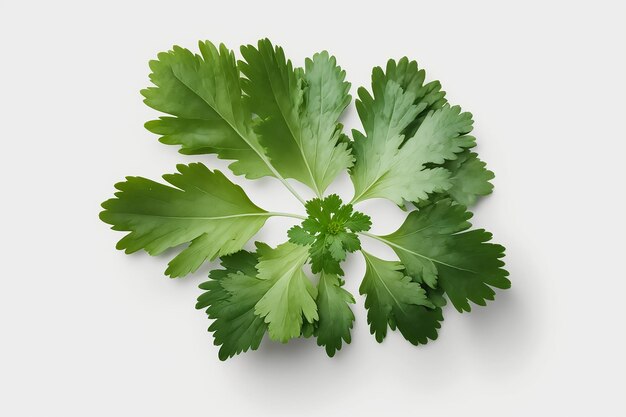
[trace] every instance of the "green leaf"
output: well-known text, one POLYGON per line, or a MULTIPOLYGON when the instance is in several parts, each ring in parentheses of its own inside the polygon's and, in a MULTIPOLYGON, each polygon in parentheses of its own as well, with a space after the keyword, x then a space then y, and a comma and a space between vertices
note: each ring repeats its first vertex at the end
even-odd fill
POLYGON ((486 164, 478 158, 477 154, 466 150, 465 152, 459 154, 457 159, 446 161, 443 166, 452 173, 451 179, 452 187, 446 191, 453 199, 459 203, 468 207, 474 204, 479 196, 484 196, 490 194, 493 189, 493 185, 489 182, 495 177, 492 171, 486 170, 486 164))
POLYGON ((392 247, 411 276, 433 288, 437 285, 443 290, 458 311, 471 311, 468 301, 484 306, 487 300, 493 300, 495 292, 492 287, 504 289, 510 287, 510 282, 507 278, 508 272, 503 268, 504 263, 501 259, 504 255, 504 249, 501 245, 489 243, 493 235, 482 229, 469 230, 471 214, 462 205, 454 204, 451 200, 445 199, 419 210, 411 212, 401 227, 393 233, 379 238, 392 247))
POLYGON ((306 60, 305 69, 293 68, 292 63, 286 59, 283 49, 279 47, 274 48, 269 39, 259 40, 257 48, 251 45, 240 48, 245 61, 239 62, 239 67, 247 79, 242 84, 251 110, 261 118, 256 130, 274 165, 283 176, 296 179, 312 188, 319 197, 337 175, 352 164, 352 157, 346 143, 340 141, 341 127, 337 120, 351 100, 349 93, 350 84, 345 81, 345 72, 336 64, 336 60, 325 51, 306 60))
MULTIPOLYGON (((345 228, 350 230, 354 232, 361 232, 369 230, 371 227, 371 218, 363 213, 355 211, 350 217, 346 219, 344 223, 343 222, 345 228)), ((352 205, 346 205, 351 206, 352 205)))
MULTIPOLYGON (((225 278, 231 273, 241 272, 254 277, 257 275, 256 266, 258 259, 257 254, 242 250, 232 254, 223 256, 220 260, 222 266, 226 269, 214 269, 209 274, 211 280, 199 285, 200 289, 213 290, 203 294, 199 298, 195 308, 199 309, 214 306, 221 301, 225 300, 229 295, 218 282, 225 278)), ((211 313, 212 309, 206 312, 211 319, 216 317, 211 313)))
POLYGON ((272 339, 286 343, 289 339, 301 336, 303 315, 307 322, 312 323, 318 319, 317 307, 315 301, 318 292, 302 269, 309 255, 307 247, 287 242, 274 249, 268 250, 261 254, 257 267, 259 279, 267 281, 271 286, 255 306, 255 313, 264 319, 268 324, 269 334, 272 339))
POLYGON ((353 206, 349 204, 343 205, 338 195, 333 194, 323 199, 315 198, 307 202, 305 206, 309 216, 302 222, 302 226, 294 226, 288 232, 290 242, 310 246, 311 268, 313 273, 323 271, 329 274, 336 274, 342 277, 344 273, 339 264, 346 258, 348 252, 353 252, 360 249, 360 242, 355 232, 359 232, 369 230, 371 223, 370 217, 359 212, 353 212, 353 206))
POLYGON ((314 236, 310 234, 303 228, 299 226, 294 226, 288 230, 288 236, 290 242, 305 246, 313 244, 316 240, 314 236))
POLYGON ((319 315, 319 321, 317 325, 317 342, 319 346, 324 346, 329 357, 333 357, 337 351, 341 349, 343 340, 348 345, 351 341, 350 331, 353 325, 354 315, 349 305, 355 303, 353 296, 343 288, 343 281, 336 275, 322 272, 318 286, 317 306, 319 315))
POLYGON ((377 341, 382 342, 386 335, 388 326, 393 330, 397 328, 406 339, 415 345, 427 343, 428 339, 433 340, 437 338, 437 331, 443 319, 440 308, 436 308, 427 298, 425 290, 404 273, 404 267, 400 262, 383 260, 363 251, 366 262, 366 273, 360 288, 360 293, 366 296, 365 306, 368 310, 368 321, 371 333, 375 335, 377 341))
POLYGON ((301 333, 301 337, 305 338, 309 338, 315 335, 317 331, 316 327, 317 323, 317 322, 310 323, 304 319, 303 320, 303 321, 301 333))
POLYGON ((258 259, 258 255, 245 251, 240 251, 234 254, 222 257, 222 265, 225 269, 214 270, 209 273, 210 280, 200 285, 205 292, 198 297, 197 309, 206 308, 206 312, 209 318, 214 320, 209 329, 213 334, 215 345, 220 346, 219 358, 223 360, 250 349, 254 350, 258 348, 267 329, 267 325, 262 318, 254 314, 254 307, 271 286, 271 282, 256 278, 257 273, 256 266, 258 259))
POLYGON ((455 159, 457 153, 475 145, 475 139, 464 134, 471 130, 472 121, 470 113, 462 113, 458 106, 453 107, 447 106, 430 113, 424 118, 414 136, 405 141, 402 133, 427 105, 426 103, 413 104, 417 97, 410 91, 403 91, 399 84, 390 80, 382 80, 374 74, 373 81, 373 98, 365 89, 359 89, 359 99, 356 104, 365 131, 364 135, 355 130, 353 148, 355 163, 350 172, 355 189, 353 203, 372 198, 386 198, 401 206, 405 201, 418 201, 427 199, 429 193, 442 192, 451 187, 450 172, 442 167, 430 167, 431 164, 440 164, 450 159, 455 159))
POLYGON ((428 299, 437 307, 443 307, 448 304, 446 299, 444 291, 440 288, 436 288, 434 289, 430 287, 426 286, 425 288, 427 295, 428 299))
POLYGON ((344 261, 347 255, 342 245, 342 240, 339 234, 335 235, 331 235, 327 236, 327 248, 329 252, 333 259, 334 259, 338 262, 344 261))
MULTIPOLYGON (((351 253, 361 248, 360 241, 358 237, 355 233, 342 232, 337 235, 340 240, 341 240, 344 250, 351 253)), ((368 228, 365 230, 369 230, 369 226, 368 228)))
MULTIPOLYGON (((399 84, 403 91, 413 93, 416 98, 413 104, 418 105, 425 104, 414 120, 403 131, 405 139, 414 136, 421 124, 426 119, 429 112, 442 108, 448 102, 445 98, 445 92, 441 91, 441 85, 438 80, 425 84, 425 70, 419 69, 416 62, 404 57, 397 62, 393 60, 388 61, 385 71, 378 67, 374 69, 372 79, 384 84, 388 81, 393 81, 399 84)), ((451 186, 444 195, 447 194, 461 204, 468 206, 473 205, 478 197, 491 193, 493 186, 488 182, 495 177, 492 172, 487 170, 484 163, 478 159, 477 155, 467 150, 457 155, 456 159, 447 160, 442 166, 452 173, 450 180, 451 186)), ((466 131, 460 133, 468 133, 471 129, 471 124, 466 131)))
POLYGON ((330 252, 329 247, 328 239, 327 235, 322 237, 317 237, 314 243, 310 247, 310 251, 309 251, 311 262, 311 269, 313 273, 318 273, 323 271, 330 274, 335 274, 340 276, 344 276, 344 272, 340 266, 340 262, 335 259, 330 252))
POLYGON ((105 209, 100 214, 101 219, 112 226, 113 230, 130 232, 118 242, 117 247, 130 254, 144 248, 150 255, 157 255, 169 248, 191 242, 189 246, 182 250, 169 264, 166 274, 172 277, 179 277, 195 271, 203 262, 238 251, 263 225, 268 217, 274 215, 254 205, 241 188, 231 182, 219 171, 211 171, 202 164, 177 165, 179 173, 162 176, 173 187, 140 177, 127 177, 126 181, 116 184, 118 191, 115 198, 105 201, 101 206, 105 209))
POLYGON ((372 78, 377 82, 384 84, 388 81, 395 81, 405 92, 409 92, 415 96, 414 104, 421 109, 415 117, 413 121, 407 125, 403 132, 405 139, 413 136, 421 124, 424 119, 430 111, 442 108, 448 102, 445 98, 445 92, 441 90, 441 85, 439 81, 434 81, 424 84, 426 75, 424 69, 419 69, 416 61, 409 61, 407 57, 403 57, 397 62, 394 60, 388 60, 384 73, 381 67, 374 68, 372 78))
POLYGON ((190 154, 216 153, 219 158, 237 161, 228 166, 234 173, 251 179, 266 176, 276 176, 253 130, 251 113, 244 103, 240 83, 240 78, 233 52, 222 45, 217 49, 211 42, 199 42, 200 55, 194 54, 189 50, 175 46, 171 51, 158 54, 158 59, 150 62, 151 71, 150 78, 155 86, 142 90, 147 105, 155 109, 177 117, 164 117, 147 123, 146 128, 152 132, 163 136, 159 139, 166 144, 181 145, 181 153, 190 154))

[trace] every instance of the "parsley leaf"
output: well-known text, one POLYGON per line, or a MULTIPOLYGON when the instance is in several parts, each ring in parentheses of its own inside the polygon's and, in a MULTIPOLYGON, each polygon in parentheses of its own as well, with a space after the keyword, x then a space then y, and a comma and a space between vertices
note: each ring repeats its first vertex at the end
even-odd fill
POLYGON ((382 342, 386 335, 388 326, 393 330, 397 328, 406 339, 415 345, 426 343, 428 339, 437 339, 437 331, 443 319, 440 308, 436 308, 428 298, 425 290, 404 273, 402 263, 395 261, 386 261, 378 258, 362 250, 366 263, 366 273, 360 288, 360 293, 366 296, 365 306, 368 310, 368 322, 370 326, 371 333, 375 335, 377 341, 382 342))
POLYGON ((269 282, 271 286, 255 306, 255 314, 263 317, 268 325, 269 334, 272 339, 285 343, 291 338, 300 336, 303 322, 303 317, 309 324, 318 319, 317 308, 315 301, 318 292, 302 269, 308 257, 308 251, 306 247, 300 246, 287 242, 274 249, 268 250, 259 257, 259 263, 257 264, 258 278, 269 282))
POLYGON ((489 194, 493 191, 493 186, 490 182, 494 177, 494 173, 486 169, 486 164, 478 158, 476 153, 468 151, 464 151, 458 155, 457 159, 446 161, 443 166, 451 172, 451 187, 447 190, 447 194, 457 202, 468 207, 474 204, 479 196, 484 196, 489 194))
POLYGON ((504 255, 504 247, 488 242, 493 235, 482 229, 468 230, 471 225, 467 220, 472 216, 462 205, 454 204, 450 199, 445 199, 419 210, 410 213, 401 227, 392 234, 381 236, 380 240, 390 245, 413 278, 434 288, 438 286, 443 289, 457 310, 461 311, 471 311, 468 300, 480 305, 485 305, 487 300, 492 300, 495 293, 491 287, 504 289, 510 287, 510 282, 507 278, 508 272, 502 268, 504 264, 501 259, 504 255))
POLYGON ((306 203, 305 207, 309 217, 303 221, 301 226, 294 226, 288 232, 290 242, 310 247, 311 264, 312 272, 316 273, 321 271, 342 276, 344 273, 339 264, 346 258, 348 252, 353 252, 360 249, 361 245, 356 232, 368 231, 372 224, 369 216, 359 212, 354 212, 351 204, 342 205, 342 201, 335 193, 323 199, 315 198, 306 203))
POLYGON ((318 293, 317 302, 319 317, 319 321, 317 324, 317 342, 319 346, 324 346, 329 357, 335 356, 336 351, 341 349, 342 345, 342 341, 349 344, 351 340, 350 331, 353 325, 354 315, 349 305, 355 303, 353 296, 341 286, 345 283, 336 275, 322 272, 318 286, 318 293))
POLYGON ((158 59, 150 62, 151 73, 149 78, 156 86, 141 90, 147 105, 155 109, 177 117, 162 117, 146 124, 146 128, 152 132, 161 135, 160 141, 166 144, 181 145, 180 152, 186 154, 216 153, 222 159, 236 160, 229 167, 236 175, 244 175, 250 179, 273 175, 264 152, 252 128, 252 113, 244 106, 239 74, 233 53, 223 45, 217 48, 209 41, 199 42, 200 55, 194 54, 187 49, 175 46, 171 51, 160 53, 158 59))
MULTIPOLYGON (((248 349, 257 350, 264 334, 268 330, 271 338, 284 343, 290 339, 301 335, 304 317, 307 323, 311 324, 318 320, 316 299, 317 291, 301 269, 307 256, 306 249, 290 243, 283 244, 274 249, 262 243, 257 243, 257 253, 242 251, 222 258, 222 266, 226 269, 214 270, 209 275, 211 280, 199 285, 205 292, 198 299, 196 309, 205 308, 209 318, 215 320, 208 330, 214 332, 215 345, 221 345, 219 355, 220 359, 224 360, 248 349)), ((324 307, 328 305, 328 301, 323 300, 324 307)), ((323 298, 328 300, 326 293, 323 298)))
POLYGON ((414 104, 421 109, 413 119, 402 132, 406 139, 413 137, 420 125, 429 112, 435 110, 442 108, 447 102, 445 98, 445 92, 441 90, 441 85, 439 81, 432 81, 428 83, 424 83, 426 75, 424 69, 419 69, 416 61, 409 61, 407 57, 403 57, 399 61, 391 60, 388 61, 384 73, 381 67, 375 67, 373 71, 372 78, 375 83, 385 84, 389 81, 395 82, 405 91, 409 92, 415 96, 414 104))
POLYGON ((355 163, 350 172, 355 189, 353 203, 372 198, 386 198, 400 205, 405 201, 417 201, 427 199, 429 193, 444 191, 451 187, 450 172, 442 167, 429 168, 428 164, 440 164, 447 160, 456 158, 456 154, 475 145, 475 138, 465 135, 471 129, 472 121, 470 113, 461 113, 459 106, 451 107, 447 105, 427 115, 421 123, 414 136, 405 141, 402 133, 428 104, 413 105, 417 97, 412 93, 404 90, 394 81, 381 82, 374 76, 372 87, 374 94, 373 98, 365 89, 359 89, 359 98, 356 105, 365 130, 365 136, 357 131, 353 132, 355 138, 353 148, 355 163))
POLYGON ((247 78, 242 85, 250 109, 260 117, 256 130, 274 165, 285 177, 294 178, 312 188, 319 197, 339 173, 352 165, 352 157, 346 143, 340 142, 341 126, 337 120, 351 100, 349 93, 350 84, 345 81, 345 72, 336 64, 336 60, 326 52, 315 55, 305 63, 305 70, 294 68, 280 47, 274 48, 269 39, 259 40, 257 48, 251 45, 240 48, 245 61, 239 61, 240 70, 247 78))
POLYGON ((268 217, 274 215, 253 204, 241 188, 231 182, 219 171, 211 171, 202 164, 195 163, 188 165, 177 165, 179 173, 162 176, 173 187, 140 177, 127 177, 125 182, 115 184, 118 191, 115 198, 105 201, 101 206, 105 209, 100 214, 100 219, 111 225, 114 230, 130 232, 118 242, 117 247, 131 253, 143 249, 151 255, 158 255, 167 249, 190 242, 170 263, 165 273, 172 277, 180 277, 196 270, 205 260, 209 260, 238 251, 264 224, 268 217))
MULTIPOLYGON (((421 109, 413 120, 402 132, 406 140, 414 136, 420 126, 430 112, 442 108, 447 102, 439 81, 434 81, 424 84, 425 76, 425 71, 418 68, 416 61, 410 61, 405 57, 397 62, 393 60, 388 61, 384 72, 380 67, 374 68, 372 78, 374 82, 384 85, 389 81, 397 82, 404 92, 409 92, 415 95, 414 104, 421 109)), ((488 195, 494 188, 489 181, 494 178, 493 173, 485 168, 484 162, 480 161, 475 153, 467 150, 457 155, 457 159, 448 159, 442 166, 451 172, 450 181, 451 185, 446 193, 439 193, 444 196, 448 195, 463 205, 470 206, 474 204, 478 196, 488 195)), ((432 169, 437 164, 429 164, 432 169)), ((423 204, 426 200, 416 204, 423 204)))
POLYGON ((267 325, 262 318, 254 314, 254 307, 270 287, 271 282, 258 279, 256 267, 258 260, 258 254, 242 251, 221 258, 223 269, 212 270, 209 275, 210 280, 200 285, 201 289, 205 291, 198 299, 196 309, 206 308, 206 312, 209 318, 214 320, 209 329, 213 334, 216 345, 220 346, 219 358, 223 360, 250 349, 254 350, 258 348, 267 329, 267 325))

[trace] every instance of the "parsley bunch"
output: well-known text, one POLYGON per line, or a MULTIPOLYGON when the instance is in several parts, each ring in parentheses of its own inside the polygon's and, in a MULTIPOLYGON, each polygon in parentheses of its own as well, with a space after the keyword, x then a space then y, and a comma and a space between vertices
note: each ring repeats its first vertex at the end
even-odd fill
POLYGON ((164 273, 179 278, 197 270, 205 261, 220 258, 222 269, 212 270, 196 305, 214 320, 210 326, 222 360, 249 349, 257 349, 266 333, 274 340, 285 342, 293 338, 314 336, 330 357, 349 340, 354 318, 350 305, 356 301, 344 287, 342 264, 349 252, 362 251, 367 269, 360 285, 372 334, 381 342, 389 329, 397 330, 414 345, 436 339, 446 299, 460 312, 470 311, 470 302, 481 306, 494 297, 494 289, 510 287, 503 261, 504 247, 490 242, 492 235, 481 229, 470 229, 468 206, 492 191, 492 174, 471 148, 475 146, 472 115, 448 103, 438 81, 425 83, 425 72, 406 58, 388 61, 385 69, 373 68, 371 93, 359 87, 356 107, 364 128, 348 137, 338 119, 351 101, 346 74, 326 51, 306 60, 304 68, 294 68, 281 49, 265 38, 254 45, 242 46, 240 62, 225 45, 216 46, 207 41, 199 43, 199 55, 177 46, 150 62, 152 86, 142 91, 147 105, 168 115, 146 123, 146 128, 159 136, 162 143, 179 146, 182 154, 214 154, 229 161, 232 172, 252 180, 266 176, 276 178, 306 207, 307 217, 264 210, 252 202, 243 190, 220 172, 199 163, 177 166, 177 173, 162 176, 167 184, 132 176, 116 185, 115 197, 104 202, 100 218, 115 230, 127 232, 116 247, 130 253, 143 250, 154 256, 176 246, 181 248, 164 273), (352 207, 370 198, 385 198, 410 209, 399 230, 384 236, 369 233, 371 218, 352 207), (274 248, 258 241, 254 252, 242 249, 272 215, 303 220, 288 231, 289 240, 274 248), (344 169, 349 171, 356 193, 347 205, 336 195, 323 196, 326 189, 344 169), (384 260, 362 250, 360 239, 365 236, 385 243, 395 251, 399 260, 384 260), (318 197, 306 202, 287 181, 288 177, 309 186, 318 197), (310 277, 303 268, 308 262, 315 277, 310 277))

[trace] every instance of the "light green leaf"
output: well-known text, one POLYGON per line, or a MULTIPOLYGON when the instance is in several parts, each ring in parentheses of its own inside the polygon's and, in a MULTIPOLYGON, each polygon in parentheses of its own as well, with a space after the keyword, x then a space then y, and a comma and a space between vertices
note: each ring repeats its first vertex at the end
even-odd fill
POLYGON ((396 82, 389 80, 382 81, 375 76, 373 80, 374 98, 363 89, 359 89, 359 98, 357 108, 365 130, 365 136, 355 131, 353 150, 355 157, 355 164, 351 171, 351 176, 355 189, 355 196, 351 202, 356 202, 371 198, 386 198, 401 206, 404 201, 418 201, 427 199, 429 193, 442 192, 451 187, 450 172, 440 167, 430 168, 430 164, 440 164, 447 160, 456 158, 456 154, 475 144, 474 137, 463 135, 471 129, 472 120, 470 113, 461 113, 459 107, 445 106, 427 115, 420 125, 414 136, 405 142, 402 133, 427 105, 425 102, 414 105, 415 95, 410 92, 404 92, 396 82))
POLYGON ((362 250, 366 263, 366 273, 360 287, 360 293, 366 296, 365 306, 368 310, 368 322, 370 326, 371 333, 375 335, 377 341, 382 342, 386 335, 388 326, 393 330, 397 327, 405 338, 413 344, 424 344, 429 339, 436 340, 439 323, 442 319, 441 310, 433 305, 428 299, 424 289, 403 272, 404 267, 400 262, 382 260, 362 250))
POLYGON ((240 84, 240 78, 233 52, 222 45, 217 49, 211 42, 199 42, 200 56, 186 49, 175 46, 171 51, 158 54, 158 59, 150 62, 151 71, 150 78, 155 86, 142 90, 146 104, 155 109, 177 117, 164 117, 147 123, 146 128, 152 132, 163 136, 159 139, 166 144, 181 145, 181 153, 189 154, 216 153, 219 158, 237 161, 229 166, 235 174, 253 178, 275 175, 263 150, 252 128, 252 115, 244 104, 240 84))
POLYGON ((115 198, 106 201, 101 205, 105 210, 100 213, 100 218, 105 222, 112 225, 114 230, 130 232, 118 242, 117 247, 129 253, 144 249, 151 255, 157 255, 169 248, 191 242, 189 246, 181 251, 169 264, 166 274, 175 277, 183 276, 196 270, 205 260, 209 260, 238 251, 263 225, 271 214, 252 203, 241 188, 231 182, 219 171, 211 171, 202 164, 177 165, 179 173, 162 176, 172 187, 140 177, 127 177, 126 181, 116 184, 118 191, 115 198))
POLYGON ((283 176, 296 179, 312 188, 319 197, 338 173, 352 165, 352 157, 346 143, 340 141, 341 127, 337 120, 352 98, 347 94, 351 85, 345 81, 345 73, 326 52, 314 55, 312 59, 307 59, 305 70, 294 68, 280 47, 274 48, 268 39, 258 41, 257 48, 251 45, 242 47, 241 51, 245 61, 239 63, 240 69, 247 79, 242 84, 251 110, 261 118, 256 130, 274 165, 283 176))
MULTIPOLYGON (((416 62, 404 57, 398 61, 389 60, 384 72, 380 67, 375 68, 372 76, 375 82, 385 83, 390 80, 399 84, 403 91, 412 93, 416 97, 414 105, 426 104, 424 108, 404 130, 405 140, 414 136, 418 129, 431 111, 441 109, 448 102, 445 98, 445 92, 441 91, 441 85, 438 80, 424 84, 426 74, 423 69, 419 69, 416 62)), ((494 177, 492 172, 487 170, 484 163, 478 159, 476 154, 467 150, 458 154, 456 159, 449 159, 442 166, 452 173, 450 180, 452 185, 443 195, 447 194, 461 204, 468 206, 473 205, 478 197, 491 193, 493 186, 488 182, 494 177)), ((461 130, 460 133, 467 133, 471 130, 471 124, 467 124, 467 132, 461 130)))
POLYGON ((269 334, 272 339, 286 343, 290 338, 300 337, 303 320, 303 316, 310 324, 318 319, 317 307, 315 301, 317 290, 303 271, 302 268, 308 257, 308 247, 287 242, 274 249, 268 250, 261 254, 257 267, 259 279, 268 281, 271 286, 255 307, 255 313, 264 319, 268 324, 269 334))
POLYGON ((343 126, 337 122, 339 118, 352 99, 349 94, 350 84, 345 81, 345 72, 336 63, 335 56, 329 56, 328 52, 324 51, 313 55, 312 59, 307 58, 305 62, 304 82, 304 111, 302 116, 311 132, 311 139, 303 141, 304 151, 310 161, 317 188, 323 193, 336 177, 340 173, 352 166, 353 162, 353 157, 346 143, 339 140, 343 126))
POLYGON ((359 98, 356 102, 356 107, 364 128, 366 136, 354 130, 353 152, 355 156, 355 163, 350 172, 351 177, 355 190, 355 196, 352 202, 357 202, 369 198, 373 198, 382 193, 377 191, 377 184, 388 172, 393 164, 403 140, 401 133, 406 126, 411 122, 419 112, 419 108, 413 105, 413 96, 404 93, 396 83, 390 82, 383 86, 379 84, 373 84, 374 98, 363 88, 358 89, 359 98))
POLYGON ((355 303, 353 296, 347 291, 342 288, 343 282, 337 275, 322 272, 318 286, 317 304, 319 316, 319 321, 317 325, 317 342, 319 346, 324 346, 329 357, 333 357, 336 351, 341 349, 342 345, 342 340, 349 344, 351 340, 350 329, 353 327, 354 315, 349 305, 355 303))
POLYGON ((448 198, 416 211, 411 212, 401 227, 393 233, 378 238, 392 247, 412 277, 420 282, 424 282, 434 289, 437 285, 444 291, 458 311, 470 311, 469 300, 479 305, 485 305, 487 300, 493 300, 495 292, 492 287, 504 289, 510 287, 510 282, 507 278, 508 272, 503 269, 504 263, 501 259, 504 255, 504 248, 500 245, 486 242, 491 241, 492 235, 482 229, 466 231, 471 225, 467 220, 472 216, 463 205, 454 204, 448 198))
POLYGON ((414 136, 407 141, 401 150, 405 151, 402 155, 409 161, 412 153, 415 163, 423 165, 427 163, 440 164, 448 160, 456 159, 458 153, 462 152, 467 148, 475 146, 475 138, 465 134, 471 130, 473 122, 471 113, 466 112, 462 113, 459 106, 452 107, 445 105, 440 109, 428 114, 424 119, 414 136))

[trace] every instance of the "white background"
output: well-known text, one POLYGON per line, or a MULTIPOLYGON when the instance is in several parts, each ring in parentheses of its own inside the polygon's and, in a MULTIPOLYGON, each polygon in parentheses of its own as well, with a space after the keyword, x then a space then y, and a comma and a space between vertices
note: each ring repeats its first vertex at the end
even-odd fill
MULTIPOLYGON (((526 416, 531 415, 626 416, 625 233, 626 7, 623 2, 393 2, 249 2, 88 2, 0 1, 0 58, 2 281, 0 296, 0 412, 3 416, 306 416, 321 415, 526 416), (227 165, 211 156, 186 157, 159 142, 142 125, 158 114, 144 105, 138 91, 148 85, 148 59, 176 44, 194 49, 199 38, 225 43, 232 49, 266 36, 282 46, 297 65, 314 52, 327 48, 347 71, 352 86, 368 85, 371 67, 405 55, 417 60, 431 79, 441 79, 450 101, 474 113, 480 155, 496 173, 495 193, 478 204, 474 224, 488 228, 507 249, 506 263, 514 286, 486 307, 461 315, 449 307, 438 341, 416 349, 395 332, 380 345, 369 335, 362 298, 356 290, 365 270, 360 254, 348 258, 346 285, 356 295, 354 339, 331 360, 312 340, 298 340, 282 346, 265 340, 260 350, 220 363, 203 312, 193 309, 199 288, 212 264, 186 279, 170 280, 162 274, 172 253, 154 258, 141 254, 127 256, 113 248, 121 236, 98 220, 99 204, 113 193, 113 183, 130 174, 157 179, 180 162, 200 161, 224 171, 227 165)), ((272 178, 251 183, 231 175, 265 209, 303 213, 296 200, 272 178)), ((402 222, 402 213, 390 203, 370 202, 359 207, 374 217, 374 232, 389 232, 402 222)), ((271 219, 258 237, 275 245, 284 239, 290 219, 271 219)), ((349 179, 343 176, 332 188, 346 198, 352 194, 349 179)), ((390 258, 390 251, 365 240, 366 249, 390 258)), ((344 120, 349 127, 359 127, 353 107, 344 120)))

